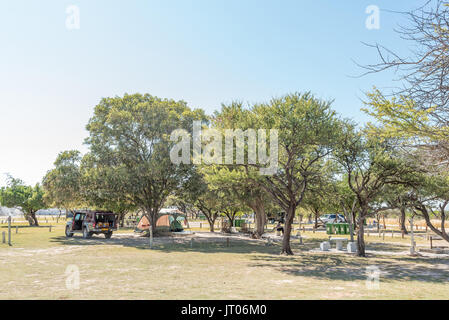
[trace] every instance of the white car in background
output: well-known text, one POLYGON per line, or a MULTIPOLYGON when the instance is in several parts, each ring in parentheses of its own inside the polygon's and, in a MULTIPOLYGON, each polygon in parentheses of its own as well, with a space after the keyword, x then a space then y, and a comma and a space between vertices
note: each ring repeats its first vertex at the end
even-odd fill
POLYGON ((327 214, 320 216, 318 220, 319 225, 325 226, 328 223, 343 223, 347 222, 345 217, 341 214, 327 214))

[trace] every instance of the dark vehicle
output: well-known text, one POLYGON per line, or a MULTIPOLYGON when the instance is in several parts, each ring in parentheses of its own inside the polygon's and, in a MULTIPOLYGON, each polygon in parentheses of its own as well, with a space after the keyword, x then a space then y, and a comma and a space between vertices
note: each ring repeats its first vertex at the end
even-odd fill
POLYGON ((278 212, 276 213, 267 213, 267 219, 268 223, 273 224, 277 222, 284 223, 285 223, 285 212, 278 212))
POLYGON ((111 238, 113 231, 117 231, 117 216, 113 213, 109 212, 91 211, 75 211, 74 215, 72 220, 67 222, 66 226, 65 233, 67 237, 72 237, 74 233, 82 233, 84 239, 91 238, 93 234, 104 234, 107 239, 111 238))

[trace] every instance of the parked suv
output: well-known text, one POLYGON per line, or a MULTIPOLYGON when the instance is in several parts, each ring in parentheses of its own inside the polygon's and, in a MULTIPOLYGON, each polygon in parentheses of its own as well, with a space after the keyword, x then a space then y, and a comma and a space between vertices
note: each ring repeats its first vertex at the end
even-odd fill
POLYGON ((72 220, 67 222, 66 226, 65 233, 67 237, 72 237, 74 233, 82 233, 84 239, 90 238, 94 234, 104 234, 107 239, 111 238, 113 231, 117 231, 117 218, 115 214, 110 212, 90 211, 75 211, 72 220))

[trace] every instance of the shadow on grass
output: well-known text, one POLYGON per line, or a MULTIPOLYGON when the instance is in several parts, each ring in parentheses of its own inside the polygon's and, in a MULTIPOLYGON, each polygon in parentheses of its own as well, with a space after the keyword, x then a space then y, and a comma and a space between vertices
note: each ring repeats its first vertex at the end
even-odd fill
POLYGON ((248 254, 252 253, 279 254, 281 249, 279 244, 274 244, 270 246, 266 246, 263 241, 259 241, 239 239, 229 236, 229 243, 226 237, 221 236, 206 238, 194 238, 193 243, 191 241, 191 237, 178 236, 174 237, 155 237, 153 241, 153 247, 150 248, 149 237, 127 237, 119 235, 114 236, 110 239, 104 239, 101 235, 95 236, 89 239, 84 239, 80 236, 76 235, 70 239, 64 236, 57 236, 50 239, 51 242, 64 245, 97 246, 101 245, 131 247, 140 250, 150 250, 164 252, 168 253, 173 252, 188 252, 211 253, 225 253, 248 254))
MULTIPOLYGON (((270 246, 266 246, 264 241, 259 241, 240 239, 229 237, 229 247, 226 237, 194 238, 192 247, 191 237, 154 237, 153 248, 149 248, 149 238, 140 237, 114 236, 110 240, 97 235, 88 240, 76 235, 72 238, 67 238, 63 236, 52 237, 51 242, 67 245, 93 246, 110 245, 129 247, 144 251, 149 250, 166 253, 179 252, 187 253, 191 252, 209 254, 220 253, 243 254, 253 254, 249 257, 251 267, 258 268, 270 268, 276 271, 290 275, 319 279, 353 281, 367 279, 367 267, 379 267, 381 281, 414 281, 434 283, 449 283, 449 262, 444 259, 420 257, 412 257, 392 255, 377 255, 368 254, 367 259, 343 253, 339 254, 333 254, 317 252, 309 252, 309 250, 318 248, 322 239, 307 239, 303 245, 299 245, 299 240, 292 238, 292 247, 296 256, 285 256, 279 255, 281 248, 279 243, 274 243, 270 246)), ((380 243, 368 243, 367 250, 372 250, 390 252, 397 252, 404 251, 404 246, 380 243)))
MULTIPOLYGON (((17 229, 16 228, 16 226, 19 230, 22 229, 47 229, 51 226, 49 225, 32 226, 26 225, 12 225, 11 228, 13 230, 17 229)), ((8 229, 8 228, 7 224, 6 226, 0 226, 0 229, 8 229)), ((52 225, 52 228, 56 228, 61 226, 60 225, 52 225)))
POLYGON ((291 275, 320 279, 349 281, 366 280, 369 273, 368 267, 376 267, 379 271, 380 280, 386 282, 395 280, 406 281, 414 281, 434 283, 445 283, 449 282, 449 266, 446 260, 432 258, 418 257, 368 255, 368 258, 363 258, 342 254, 332 254, 310 253, 301 252, 300 254, 294 257, 272 256, 265 256, 259 255, 251 258, 253 259, 252 267, 272 267, 277 271, 291 275))

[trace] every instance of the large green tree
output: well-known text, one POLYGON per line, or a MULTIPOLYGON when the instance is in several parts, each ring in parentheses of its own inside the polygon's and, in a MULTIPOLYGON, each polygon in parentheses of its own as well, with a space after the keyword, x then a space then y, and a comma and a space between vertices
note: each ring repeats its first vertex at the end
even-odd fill
POLYGON ((185 102, 158 98, 147 94, 126 94, 122 97, 104 98, 95 108, 94 115, 90 120, 87 126, 89 133, 86 143, 89 147, 94 165, 107 166, 117 171, 120 175, 117 188, 123 193, 128 195, 130 202, 140 209, 149 220, 154 232, 160 210, 168 196, 177 189, 183 187, 195 170, 194 166, 184 163, 176 164, 171 161, 170 152, 174 142, 169 139, 174 130, 183 129, 191 133, 193 121, 205 119, 204 113, 200 110, 191 110, 185 102))
POLYGON ((244 108, 243 104, 239 102, 234 102, 228 105, 223 104, 219 112, 215 112, 212 118, 212 126, 220 131, 224 137, 226 143, 232 142, 232 148, 228 147, 233 157, 223 166, 216 166, 210 176, 216 186, 221 188, 225 192, 231 193, 233 198, 239 199, 241 205, 251 208, 254 212, 256 229, 254 235, 259 238, 264 232, 266 221, 266 209, 272 206, 266 191, 261 185, 262 182, 258 172, 257 168, 246 167, 246 169, 237 163, 238 153, 244 150, 243 154, 248 151, 248 144, 239 145, 235 133, 239 132, 243 135, 242 129, 248 129, 248 124, 250 123, 251 111, 244 108), (233 130, 231 135, 227 130, 233 130))
POLYGON ((182 201, 191 205, 199 210, 205 216, 209 223, 210 232, 215 232, 215 221, 221 216, 222 200, 217 190, 212 188, 204 177, 204 168, 196 168, 195 172, 190 177, 183 187, 175 191, 175 196, 182 201))
POLYGON ((0 205, 12 208, 17 208, 23 211, 25 217, 31 226, 39 226, 36 214, 37 211, 46 207, 44 199, 44 192, 41 186, 37 183, 34 187, 25 185, 23 181, 12 177, 13 176, 8 176, 7 186, 0 189, 0 205))
POLYGON ((390 185, 399 185, 409 183, 415 171, 414 166, 410 163, 405 161, 392 142, 388 140, 382 140, 373 135, 368 135, 363 131, 355 131, 352 127, 347 127, 345 137, 341 142, 335 153, 337 159, 343 168, 346 174, 347 183, 356 200, 358 212, 357 219, 357 252, 358 256, 365 256, 364 223, 367 217, 383 210, 391 209, 386 202, 378 199, 386 192, 386 187, 390 185))
MULTIPOLYGON (((251 110, 251 118, 248 124, 248 128, 265 129, 278 129, 278 165, 273 174, 263 175, 260 180, 255 180, 286 213, 285 220, 285 231, 282 246, 282 254, 292 255, 290 240, 292 225, 296 210, 303 200, 309 184, 320 175, 320 160, 330 155, 339 140, 342 124, 330 107, 332 103, 315 98, 311 93, 297 93, 274 99, 267 103, 255 105, 251 110)), ((258 168, 263 168, 264 164, 258 163, 254 165, 248 164, 247 167, 254 166, 258 168)))
POLYGON ((121 170, 117 170, 111 166, 103 165, 99 165, 88 152, 82 159, 80 170, 82 175, 81 182, 84 200, 87 205, 96 209, 114 212, 118 217, 119 224, 123 227, 126 214, 136 209, 136 207, 130 196, 122 186, 121 180, 124 176, 121 170))
POLYGON ((51 206, 59 208, 64 208, 67 212, 81 204, 83 201, 80 166, 81 158, 81 153, 76 150, 72 150, 59 153, 54 163, 54 168, 48 171, 44 177, 42 183, 45 193, 46 200, 51 206))

